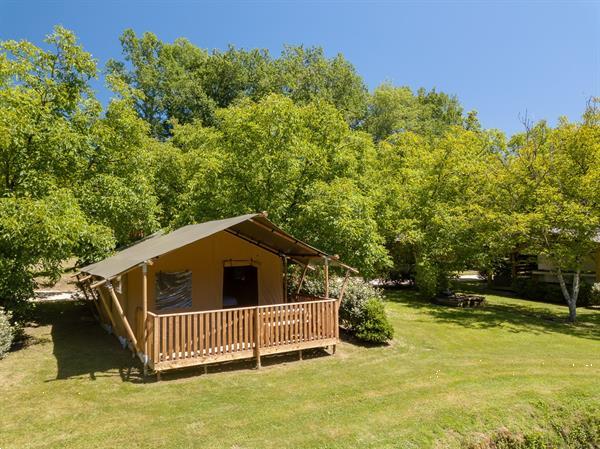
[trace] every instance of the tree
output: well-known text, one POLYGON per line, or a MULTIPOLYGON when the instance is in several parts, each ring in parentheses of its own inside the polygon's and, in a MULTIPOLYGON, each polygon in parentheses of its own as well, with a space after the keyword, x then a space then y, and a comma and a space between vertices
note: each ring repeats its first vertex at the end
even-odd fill
POLYGON ((96 64, 90 54, 84 51, 70 31, 58 27, 45 39, 51 48, 45 50, 25 41, 5 41, 0 46, 0 302, 15 311, 14 317, 22 320, 24 308, 39 275, 55 279, 59 274, 64 260, 74 256, 83 262, 90 262, 104 256, 118 243, 124 243, 152 231, 156 226, 157 205, 146 174, 148 166, 145 146, 148 141, 148 125, 138 117, 132 107, 132 99, 121 85, 122 98, 113 100, 104 115, 88 84, 90 79, 96 76, 96 64))
POLYGON ((388 248, 394 253, 395 247, 403 248, 398 253, 415 265, 417 285, 424 296, 429 298, 448 287, 448 278, 452 272, 465 269, 481 263, 496 244, 495 234, 500 228, 501 218, 491 206, 489 169, 495 162, 493 139, 489 134, 470 132, 456 126, 439 138, 430 138, 411 133, 400 133, 379 145, 378 171, 380 177, 379 206, 376 215, 386 237, 388 248))
POLYGON ((287 46, 280 57, 275 63, 278 69, 279 84, 277 88, 282 94, 290 96, 295 102, 304 103, 316 100, 324 100, 334 105, 350 125, 356 125, 365 115, 367 104, 367 91, 362 79, 356 72, 355 68, 340 54, 330 59, 325 57, 323 49, 319 47, 304 48, 303 46, 287 46))
POLYGON ((121 37, 124 61, 110 60, 107 66, 109 74, 132 88, 136 109, 139 115, 150 124, 152 135, 164 139, 171 136, 173 123, 185 124, 199 122, 206 126, 215 125, 215 109, 226 108, 243 99, 259 100, 270 94, 276 93, 288 96, 299 104, 305 104, 314 100, 325 100, 338 108, 348 123, 355 124, 362 118, 366 109, 367 91, 362 80, 353 67, 341 54, 328 59, 321 48, 286 47, 278 59, 273 59, 267 50, 254 49, 246 50, 229 46, 227 50, 209 52, 195 46, 185 39, 178 39, 171 43, 164 43, 151 33, 144 33, 140 38, 131 30, 126 30, 121 37))
POLYGON ((74 255, 84 260, 94 260, 107 254, 114 244, 110 229, 94 224, 90 224, 71 193, 66 190, 56 190, 43 197, 35 199, 24 197, 0 197, 0 306, 14 312, 14 319, 21 320, 25 318, 29 309, 28 299, 32 297, 36 277, 43 276, 55 282, 62 272, 62 261, 74 255))
POLYGON ((173 144, 182 150, 181 157, 189 171, 183 177, 186 190, 181 196, 179 212, 175 221, 178 225, 191 222, 265 210, 269 212, 269 217, 295 235, 312 242, 322 242, 324 248, 340 255, 343 259, 354 262, 367 274, 373 274, 376 266, 385 265, 387 259, 377 227, 372 217, 373 206, 369 198, 369 179, 375 154, 370 136, 350 129, 339 112, 331 105, 321 101, 298 106, 291 99, 278 95, 271 95, 256 103, 247 100, 229 108, 217 111, 217 129, 203 127, 199 124, 179 125, 174 128, 173 144))
POLYGON ((562 118, 554 130, 543 121, 533 126, 527 124, 525 133, 514 136, 510 143, 510 151, 505 161, 504 189, 506 214, 511 216, 515 245, 523 251, 544 255, 552 261, 565 300, 569 307, 569 320, 574 322, 576 318, 576 309, 581 280, 582 263, 597 247, 593 240, 600 230, 600 117, 598 101, 594 99, 589 105, 580 123, 571 123, 562 118), (572 271, 572 284, 569 290, 566 281, 566 271, 572 271))
POLYGON ((0 165, 0 196, 31 195, 43 195, 54 185, 72 185, 80 176, 85 167, 86 137, 82 129, 87 129, 100 111, 100 106, 91 95, 87 81, 96 75, 95 61, 77 45, 74 34, 58 26, 46 40, 53 50, 45 51, 28 42, 5 41, 0 46, 0 165))
POLYGON ((363 126, 365 130, 372 134, 375 141, 381 141, 397 133, 412 132, 424 136, 440 137, 452 127, 459 126, 472 131, 479 131, 480 127, 475 110, 468 112, 466 117, 463 113, 463 109, 457 98, 435 90, 427 91, 421 87, 415 95, 409 87, 395 87, 388 83, 384 83, 375 89, 369 101, 368 110, 363 126))

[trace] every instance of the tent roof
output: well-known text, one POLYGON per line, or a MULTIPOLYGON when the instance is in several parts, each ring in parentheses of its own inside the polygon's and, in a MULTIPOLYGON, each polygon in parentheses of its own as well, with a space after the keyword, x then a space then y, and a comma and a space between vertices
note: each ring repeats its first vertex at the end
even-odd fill
POLYGON ((333 262, 350 269, 357 271, 338 261, 336 257, 331 256, 293 237, 276 226, 266 218, 265 214, 248 214, 242 216, 185 226, 167 234, 160 232, 154 234, 139 242, 134 244, 99 262, 83 267, 81 272, 104 278, 110 279, 131 269, 145 262, 222 231, 226 231, 267 250, 283 256, 288 256, 294 261, 307 264, 310 260, 328 258, 333 262))

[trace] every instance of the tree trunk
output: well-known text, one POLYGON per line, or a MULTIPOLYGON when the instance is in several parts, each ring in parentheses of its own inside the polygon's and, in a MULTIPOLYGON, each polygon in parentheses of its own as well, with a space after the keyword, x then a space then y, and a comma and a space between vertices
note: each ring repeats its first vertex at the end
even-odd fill
POLYGON ((569 309, 569 321, 573 323, 576 321, 576 304, 578 296, 580 284, 580 274, 581 270, 579 267, 574 274, 573 281, 572 294, 569 293, 561 268, 557 268, 557 275, 563 295, 568 305, 569 309))

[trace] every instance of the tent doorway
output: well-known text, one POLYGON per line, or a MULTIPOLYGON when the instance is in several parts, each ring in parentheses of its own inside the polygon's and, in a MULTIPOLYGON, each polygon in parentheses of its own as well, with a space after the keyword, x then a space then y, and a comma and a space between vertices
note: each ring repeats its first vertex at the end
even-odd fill
POLYGON ((258 284, 257 267, 250 265, 245 266, 240 266, 224 267, 223 284, 223 308, 246 307, 258 306, 258 284))

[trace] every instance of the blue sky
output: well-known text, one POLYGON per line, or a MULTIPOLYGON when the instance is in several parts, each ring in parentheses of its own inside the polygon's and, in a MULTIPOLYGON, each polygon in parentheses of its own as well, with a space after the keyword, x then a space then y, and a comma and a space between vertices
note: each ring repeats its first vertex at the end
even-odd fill
MULTIPOLYGON (((321 45, 329 56, 342 52, 356 67, 370 89, 385 81, 412 87, 436 88, 459 96, 466 109, 477 109, 483 126, 503 129, 509 134, 521 130, 520 117, 526 112, 531 119, 548 119, 552 124, 561 114, 578 120, 589 96, 600 96, 600 1, 575 2, 505 1, 501 2, 445 1, 410 2, 390 1, 271 2, 263 1, 230 2, 154 1, 25 1, 0 0, 0 39, 27 39, 39 44, 57 23, 75 31, 87 51, 92 52, 102 67, 108 58, 120 56, 119 36, 124 29, 132 28, 138 33, 150 30, 167 42, 181 36, 206 49, 224 48, 230 43, 243 48, 267 48, 276 56, 285 44, 321 45)), ((108 94, 98 82, 99 97, 106 101, 108 94)))

